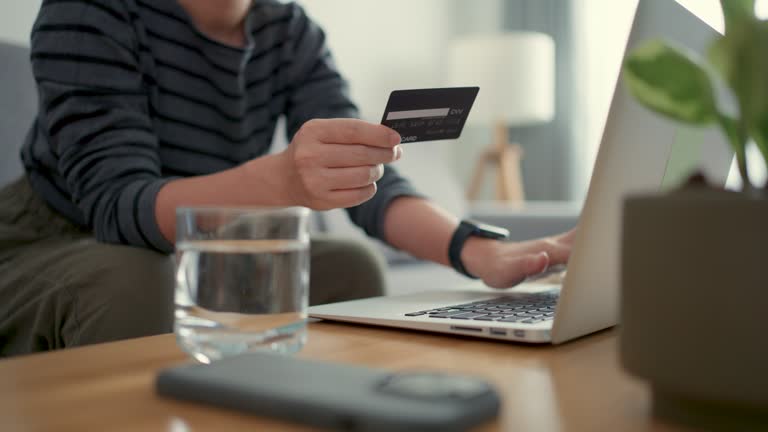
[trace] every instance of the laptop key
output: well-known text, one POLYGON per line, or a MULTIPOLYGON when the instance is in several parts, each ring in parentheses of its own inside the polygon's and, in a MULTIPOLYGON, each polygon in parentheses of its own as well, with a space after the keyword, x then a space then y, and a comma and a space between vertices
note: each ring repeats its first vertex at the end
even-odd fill
POLYGON ((479 317, 475 318, 472 319, 490 320, 494 320, 504 318, 507 316, 500 314, 483 314, 479 317))
POLYGON ((525 319, 525 317, 521 317, 511 316, 512 317, 508 317, 496 320, 499 322, 518 322, 524 319, 525 319))
POLYGON ((465 312, 457 310, 458 311, 449 311, 443 312, 436 314, 430 314, 429 316, 431 317, 446 318, 450 317, 454 315, 465 313, 465 312))
POLYGON ((405 316, 419 316, 424 315, 427 313, 425 312, 413 312, 411 313, 406 313, 405 316))
POLYGON ((450 316, 451 319, 473 319, 479 317, 485 316, 488 314, 467 313, 462 313, 460 314, 455 314, 450 316))
POLYGON ((531 318, 529 319, 523 320, 522 323, 530 323, 528 324, 537 323, 543 321, 542 319, 536 318, 531 318))

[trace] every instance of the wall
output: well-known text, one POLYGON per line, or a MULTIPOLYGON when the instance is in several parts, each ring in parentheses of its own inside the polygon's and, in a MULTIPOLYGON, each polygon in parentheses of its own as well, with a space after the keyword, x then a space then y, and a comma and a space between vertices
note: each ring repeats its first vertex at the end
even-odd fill
POLYGON ((379 1, 315 0, 300 2, 311 17, 323 27, 328 37, 328 42, 343 73, 350 81, 352 94, 361 109, 364 118, 376 121, 380 119, 389 91, 400 88, 432 87, 442 78, 441 69, 444 43, 449 33, 450 8, 445 8, 445 0, 423 0, 416 2, 405 0, 379 1))
POLYGON ((42 0, 3 0, 0 3, 0 40, 10 41, 21 44, 29 45, 29 35, 31 28, 40 6, 42 0))

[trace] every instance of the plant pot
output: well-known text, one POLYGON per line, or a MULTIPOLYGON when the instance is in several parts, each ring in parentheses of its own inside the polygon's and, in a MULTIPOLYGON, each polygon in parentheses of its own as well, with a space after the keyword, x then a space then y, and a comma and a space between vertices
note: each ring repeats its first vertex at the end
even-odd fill
POLYGON ((654 415, 664 419, 712 429, 745 430, 768 430, 768 197, 697 187, 690 187, 664 195, 635 196, 627 199, 624 206, 622 250, 620 355, 623 365, 628 372, 648 382, 652 391, 654 415))

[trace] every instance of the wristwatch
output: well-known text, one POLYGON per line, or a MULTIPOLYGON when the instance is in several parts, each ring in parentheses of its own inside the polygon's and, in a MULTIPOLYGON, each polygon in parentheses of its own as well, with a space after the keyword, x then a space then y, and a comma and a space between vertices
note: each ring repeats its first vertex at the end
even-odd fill
POLYGON ((451 239, 448 252, 449 260, 453 268, 460 273, 470 278, 477 279, 477 277, 469 273, 464 266, 461 260, 461 252, 466 241, 471 236, 493 239, 505 239, 509 237, 509 231, 503 228, 463 219, 454 233, 451 239))

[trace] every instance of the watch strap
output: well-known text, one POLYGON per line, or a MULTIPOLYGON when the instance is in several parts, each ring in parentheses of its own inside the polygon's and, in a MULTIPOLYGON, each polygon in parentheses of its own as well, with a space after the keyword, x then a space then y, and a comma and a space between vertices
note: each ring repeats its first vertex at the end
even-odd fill
POLYGON ((469 273, 464 266, 461 257, 461 252, 468 237, 474 234, 477 229, 475 225, 465 221, 462 221, 454 233, 451 239, 448 252, 449 260, 453 268, 460 273, 472 279, 478 279, 477 277, 469 273))

